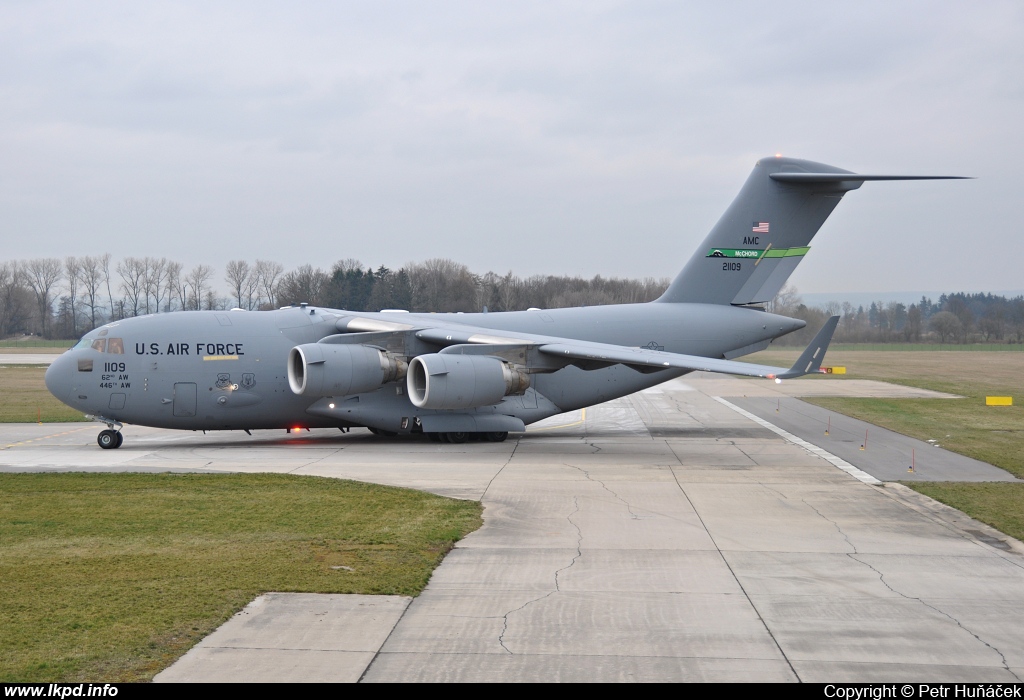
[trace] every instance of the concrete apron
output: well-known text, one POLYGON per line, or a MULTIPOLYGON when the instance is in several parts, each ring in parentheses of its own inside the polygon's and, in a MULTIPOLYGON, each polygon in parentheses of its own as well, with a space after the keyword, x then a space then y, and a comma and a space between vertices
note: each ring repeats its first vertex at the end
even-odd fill
MULTIPOLYGON (((370 623, 352 603, 331 619, 334 595, 272 605, 287 596, 272 594, 234 626, 220 629, 157 679, 230 680, 503 681, 897 681, 1013 681, 1024 677, 1024 559, 1020 544, 902 487, 868 485, 693 388, 679 380, 639 395, 550 420, 514 442, 458 446, 338 437, 318 449, 315 436, 303 448, 253 447, 243 451, 248 470, 282 470, 405 485, 450 495, 483 499, 486 524, 451 551, 418 599, 386 601, 370 623), (264 448, 268 456, 290 454, 295 464, 260 458, 264 448), (346 655, 352 666, 335 669, 346 655), (327 635, 312 638, 318 625, 327 635)), ((139 456, 119 466, 132 470, 149 466, 237 470, 239 450, 203 447, 220 438, 185 435, 182 442, 159 443, 159 430, 126 437, 139 456)))

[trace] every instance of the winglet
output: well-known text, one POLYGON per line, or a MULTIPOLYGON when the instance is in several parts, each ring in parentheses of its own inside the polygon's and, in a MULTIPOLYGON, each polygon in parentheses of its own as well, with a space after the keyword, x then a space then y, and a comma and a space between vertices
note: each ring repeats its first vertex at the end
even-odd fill
POLYGON ((826 351, 839 321, 840 316, 832 316, 824 325, 794 364, 787 372, 777 375, 777 379, 793 378, 816 372, 820 369, 826 351))

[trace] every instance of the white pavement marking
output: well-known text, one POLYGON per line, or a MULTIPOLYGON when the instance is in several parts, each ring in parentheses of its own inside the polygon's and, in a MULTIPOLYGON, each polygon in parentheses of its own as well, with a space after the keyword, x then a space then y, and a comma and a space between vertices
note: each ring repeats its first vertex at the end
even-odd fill
POLYGON ((874 485, 882 485, 881 481, 835 455, 792 434, 718 396, 713 396, 715 400, 751 420, 779 435, 785 439, 803 448, 809 452, 827 461, 865 484, 874 485))

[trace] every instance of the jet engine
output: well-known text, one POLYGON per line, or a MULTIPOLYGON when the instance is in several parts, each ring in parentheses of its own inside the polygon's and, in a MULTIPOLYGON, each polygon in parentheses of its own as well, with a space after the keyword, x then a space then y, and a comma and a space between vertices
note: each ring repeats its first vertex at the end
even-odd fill
POLYGON ((312 397, 341 396, 372 391, 389 382, 403 378, 407 370, 406 362, 375 347, 362 345, 312 343, 293 347, 289 353, 287 372, 290 388, 295 394, 312 397))
POLYGON ((434 409, 460 409, 491 405, 497 403, 505 396, 523 394, 530 385, 529 374, 497 358, 480 356, 448 354, 428 354, 414 357, 409 365, 407 379, 408 394, 412 403, 419 408, 434 409))

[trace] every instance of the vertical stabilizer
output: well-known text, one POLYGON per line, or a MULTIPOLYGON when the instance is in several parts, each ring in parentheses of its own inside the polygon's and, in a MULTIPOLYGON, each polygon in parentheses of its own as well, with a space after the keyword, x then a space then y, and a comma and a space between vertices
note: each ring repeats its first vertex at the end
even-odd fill
POLYGON ((863 184, 856 174, 827 165, 792 158, 770 157, 759 160, 736 198, 658 302, 688 302, 743 305, 771 301, 809 250, 808 244, 846 192, 863 184), (770 176, 779 173, 808 173, 833 176, 827 181, 799 182, 779 181, 770 176), (850 180, 831 179, 849 174, 850 180))

